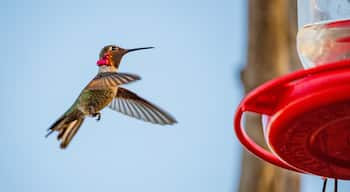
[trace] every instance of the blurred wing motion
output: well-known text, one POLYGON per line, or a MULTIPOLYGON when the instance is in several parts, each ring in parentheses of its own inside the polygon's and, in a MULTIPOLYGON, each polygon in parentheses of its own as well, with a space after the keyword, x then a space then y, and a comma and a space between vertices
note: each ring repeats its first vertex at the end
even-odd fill
POLYGON ((176 123, 176 120, 170 115, 166 112, 159 108, 132 92, 126 89, 119 87, 116 96, 113 100, 109 106, 111 109, 122 113, 129 116, 134 117, 141 120, 157 124, 165 125, 169 124, 170 125, 176 123))
POLYGON ((99 73, 87 86, 88 89, 103 89, 105 88, 118 86, 124 84, 125 84, 136 81, 141 79, 138 75, 126 73, 108 72, 102 72, 104 73, 99 73))

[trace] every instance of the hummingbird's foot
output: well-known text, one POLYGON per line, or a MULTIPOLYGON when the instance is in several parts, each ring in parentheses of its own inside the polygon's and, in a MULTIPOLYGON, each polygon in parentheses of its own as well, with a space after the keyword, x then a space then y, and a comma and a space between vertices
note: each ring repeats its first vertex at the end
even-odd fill
POLYGON ((96 117, 97 115, 97 117, 96 121, 100 121, 101 117, 101 113, 99 112, 97 113, 95 113, 91 116, 96 117))

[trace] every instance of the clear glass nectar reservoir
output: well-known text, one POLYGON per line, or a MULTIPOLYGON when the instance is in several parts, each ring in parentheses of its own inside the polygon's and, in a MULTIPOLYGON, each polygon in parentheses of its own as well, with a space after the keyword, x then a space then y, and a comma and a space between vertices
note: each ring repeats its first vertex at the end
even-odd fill
POLYGON ((350 0, 298 0, 298 13, 299 31, 297 37, 297 46, 299 55, 304 66, 306 68, 312 67, 350 58, 350 0))
POLYGON ((298 0, 298 19, 299 29, 305 26, 305 25, 322 22, 326 21, 337 20, 343 20, 349 18, 350 18, 350 1, 348 0, 298 0))

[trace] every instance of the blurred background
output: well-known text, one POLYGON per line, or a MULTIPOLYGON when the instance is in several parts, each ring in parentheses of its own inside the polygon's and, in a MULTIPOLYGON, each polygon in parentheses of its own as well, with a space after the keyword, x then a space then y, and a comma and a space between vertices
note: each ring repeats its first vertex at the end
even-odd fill
MULTIPOLYGON (((2 107, 0 126, 0 191, 18 192, 65 191, 117 191, 134 192, 139 191, 166 192, 214 192, 243 191, 239 186, 244 182, 240 176, 244 171, 241 167, 242 148, 233 134, 232 118, 236 107, 244 93, 240 73, 248 60, 248 12, 250 5, 246 0, 163 1, 159 0, 145 1, 130 0, 126 1, 42 1, 6 0, 0 2, 1 41, 0 54, 2 61, 0 102, 2 107), (55 135, 45 139, 46 130, 74 101, 82 89, 97 71, 96 63, 100 49, 107 44, 116 44, 126 48, 132 48, 155 45, 156 49, 129 54, 123 59, 120 71, 140 74, 142 81, 125 86, 165 109, 175 116, 179 123, 174 126, 163 127, 136 120, 107 109, 103 111, 102 119, 99 123, 92 119, 87 119, 67 150, 60 150, 55 135)), ((304 176, 301 183, 301 192, 321 191, 321 179, 314 176, 304 176)), ((350 184, 340 181, 340 190, 350 190, 350 184)), ((247 181, 253 184, 261 179, 257 177, 247 181)))

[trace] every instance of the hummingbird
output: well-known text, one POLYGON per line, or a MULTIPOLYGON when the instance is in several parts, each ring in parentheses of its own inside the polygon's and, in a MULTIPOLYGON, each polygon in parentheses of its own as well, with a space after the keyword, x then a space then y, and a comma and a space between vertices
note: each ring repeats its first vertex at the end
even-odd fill
POLYGON ((121 87, 122 85, 134 82, 141 79, 138 75, 129 73, 121 73, 117 71, 124 55, 131 52, 153 48, 155 47, 146 47, 131 49, 126 49, 113 45, 107 45, 100 50, 99 59, 97 62, 98 70, 97 74, 86 86, 72 105, 58 120, 54 122, 48 130, 47 137, 55 131, 59 132, 57 138, 60 142, 60 148, 65 149, 69 144, 79 129, 86 117, 94 117, 98 122, 101 118, 101 110, 108 106, 108 108, 126 115, 151 123, 163 125, 171 125, 178 122, 168 113, 150 102, 142 98, 128 89, 121 87))

